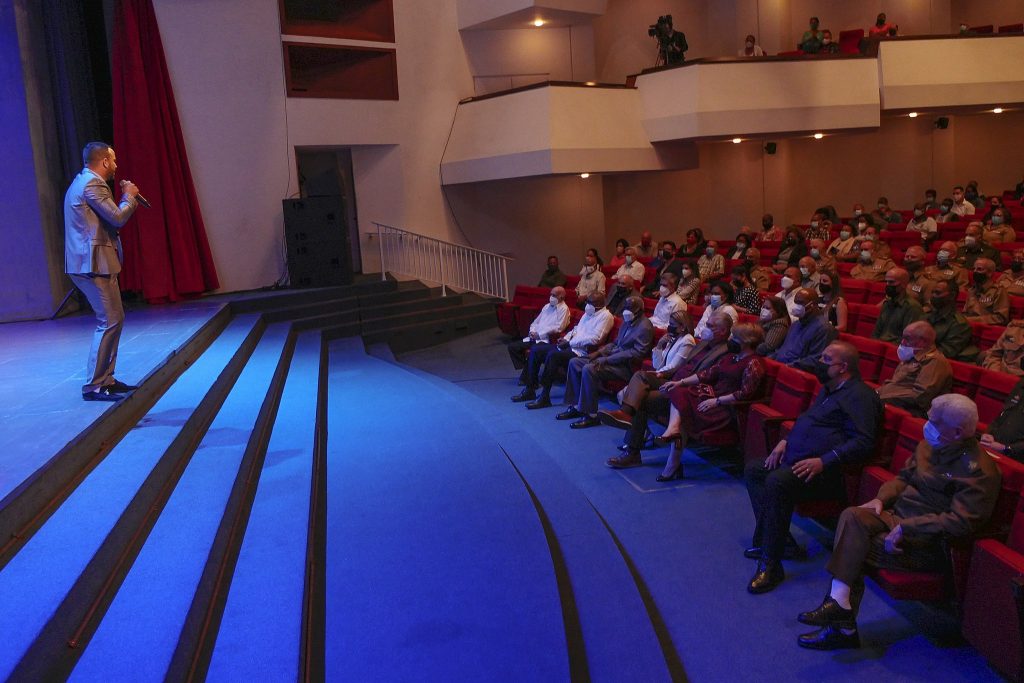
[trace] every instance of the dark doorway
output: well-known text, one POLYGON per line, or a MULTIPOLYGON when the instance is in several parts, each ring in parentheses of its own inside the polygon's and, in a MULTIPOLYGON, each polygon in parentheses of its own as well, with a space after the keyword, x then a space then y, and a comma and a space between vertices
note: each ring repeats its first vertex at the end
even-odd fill
POLYGON ((305 198, 318 197, 341 197, 344 210, 344 222, 348 235, 352 272, 362 273, 356 202, 351 148, 317 148, 296 148, 296 161, 298 169, 300 196, 305 198))

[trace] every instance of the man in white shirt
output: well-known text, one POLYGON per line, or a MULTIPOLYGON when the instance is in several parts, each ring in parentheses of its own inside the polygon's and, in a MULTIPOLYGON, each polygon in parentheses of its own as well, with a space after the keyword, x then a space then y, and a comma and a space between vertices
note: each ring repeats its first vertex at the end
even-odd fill
POLYGON ((642 283, 645 275, 645 266, 638 261, 636 247, 628 247, 625 251, 625 261, 614 274, 613 279, 619 281, 626 275, 630 275, 636 283, 642 283))
POLYGON ((965 200, 964 188, 958 185, 953 188, 953 204, 951 208, 951 212, 961 217, 975 214, 975 206, 970 202, 965 200))
POLYGON ((655 328, 663 330, 668 328, 672 314, 678 310, 686 311, 687 305, 676 292, 678 281, 677 277, 671 273, 666 273, 662 276, 658 302, 650 318, 652 324, 655 328))
MULTIPOLYGON (((566 293, 564 287, 552 287, 548 304, 542 307, 535 320, 531 323, 528 336, 522 339, 511 342, 507 346, 510 357, 515 368, 522 371, 520 375, 520 382, 525 384, 526 374, 527 356, 531 348, 538 344, 548 345, 553 338, 559 335, 568 327, 571 317, 569 307, 564 301, 566 293)), ((514 401, 533 400, 531 395, 529 399, 514 397, 514 401)))
POLYGON ((541 386, 543 390, 539 398, 533 402, 526 405, 528 409, 551 407, 550 390, 558 375, 560 369, 566 369, 572 358, 586 356, 604 342, 614 323, 614 317, 605 305, 605 294, 595 292, 588 298, 584 314, 576 326, 553 344, 536 344, 531 347, 525 373, 526 387, 520 396, 526 396, 525 400, 533 400, 536 396, 536 387, 541 386))
POLYGON ((794 323, 798 318, 792 315, 792 311, 795 304, 795 297, 800 288, 800 284, 802 277, 799 268, 793 267, 787 268, 782 279, 782 290, 775 295, 784 300, 791 317, 791 319, 794 323))
POLYGON ((936 235, 937 229, 937 225, 934 219, 926 214, 927 208, 925 202, 920 202, 914 205, 914 216, 908 223, 906 227, 906 231, 918 232, 921 236, 922 242, 930 241, 936 235))

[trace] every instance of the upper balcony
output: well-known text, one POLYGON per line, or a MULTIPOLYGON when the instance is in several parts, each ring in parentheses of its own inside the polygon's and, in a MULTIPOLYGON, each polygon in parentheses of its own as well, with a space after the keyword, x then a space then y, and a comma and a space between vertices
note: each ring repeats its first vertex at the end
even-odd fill
POLYGON ((965 36, 919 36, 880 41, 866 56, 779 57, 696 60, 678 67, 650 70, 630 79, 630 86, 585 88, 578 84, 549 84, 466 100, 460 104, 450 144, 441 165, 444 184, 566 173, 652 171, 696 166, 694 145, 667 144, 740 137, 772 137, 878 128, 882 114, 921 111, 940 113, 974 112, 993 107, 1009 108, 1024 102, 1024 35, 965 36))
POLYGON ((460 30, 523 28, 538 20, 549 26, 567 26, 587 24, 595 17, 603 14, 607 6, 607 0, 458 0, 458 25, 460 30))

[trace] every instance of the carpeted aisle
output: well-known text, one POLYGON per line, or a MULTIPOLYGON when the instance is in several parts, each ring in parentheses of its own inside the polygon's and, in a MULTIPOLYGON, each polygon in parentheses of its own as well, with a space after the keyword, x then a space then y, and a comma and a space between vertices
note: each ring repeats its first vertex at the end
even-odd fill
MULTIPOLYGON (((493 435, 515 429, 526 433, 595 506, 617 535, 651 593, 690 680, 701 681, 743 678, 750 680, 926 680, 930 681, 999 680, 978 654, 958 637, 957 624, 948 614, 914 603, 894 603, 870 585, 860 614, 862 650, 819 653, 798 648, 795 637, 811 629, 796 622, 796 613, 817 605, 827 587, 828 577, 824 569, 828 536, 819 526, 798 519, 795 534, 812 552, 808 562, 786 562, 787 581, 770 595, 751 596, 744 590, 755 564, 741 557, 752 530, 752 515, 743 482, 688 450, 684 460, 688 479, 668 485, 655 483, 668 449, 643 452, 649 466, 620 473, 604 467, 604 459, 614 454, 623 432, 604 427, 575 432, 553 418, 559 407, 532 412, 508 400, 519 389, 500 334, 496 330, 398 357, 400 362, 449 382, 449 394, 465 411, 481 417, 493 435)), ((558 404, 563 390, 556 386, 552 399, 558 404)))

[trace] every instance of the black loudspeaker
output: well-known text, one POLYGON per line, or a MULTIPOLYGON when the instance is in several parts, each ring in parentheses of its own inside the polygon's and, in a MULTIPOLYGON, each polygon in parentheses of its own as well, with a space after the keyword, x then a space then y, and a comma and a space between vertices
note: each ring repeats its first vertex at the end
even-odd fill
POLYGON ((949 117, 938 117, 935 121, 935 128, 942 130, 947 129, 949 124, 949 117))
POLYGON ((338 196, 283 200, 283 207, 285 234, 287 247, 287 261, 291 285, 295 287, 320 287, 352 284, 353 276, 343 198, 338 196))
POLYGON ((769 142, 765 144, 764 149, 767 154, 772 155, 776 154, 777 148, 777 144, 774 142, 769 142))

